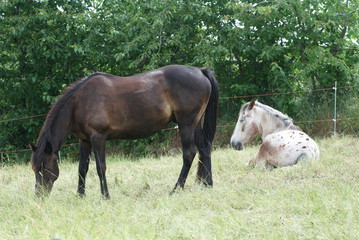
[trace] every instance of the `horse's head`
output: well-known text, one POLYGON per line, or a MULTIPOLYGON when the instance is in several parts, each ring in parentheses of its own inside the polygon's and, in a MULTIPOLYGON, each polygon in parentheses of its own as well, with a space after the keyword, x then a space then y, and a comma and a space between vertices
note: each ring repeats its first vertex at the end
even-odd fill
POLYGON ((35 173, 36 182, 35 187, 35 192, 37 196, 41 196, 45 194, 45 195, 50 193, 54 182, 55 182, 59 175, 59 170, 57 161, 58 157, 58 152, 54 152, 52 146, 50 142, 46 142, 43 146, 38 147, 31 145, 33 153, 31 161, 32 163, 32 168, 35 173))
POLYGON ((237 150, 241 150, 243 149, 243 145, 249 142, 258 132, 258 127, 255 121, 255 108, 254 110, 255 102, 257 100, 253 100, 248 103, 247 103, 242 106, 240 111, 238 120, 235 128, 231 138, 231 146, 237 150))

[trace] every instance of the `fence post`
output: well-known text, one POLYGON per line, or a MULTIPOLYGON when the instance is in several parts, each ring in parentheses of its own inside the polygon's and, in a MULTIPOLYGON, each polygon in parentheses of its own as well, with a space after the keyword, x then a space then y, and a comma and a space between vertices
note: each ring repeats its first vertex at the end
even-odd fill
POLYGON ((61 155, 61 151, 58 151, 58 158, 60 164, 62 161, 61 155))
POLYGON ((336 126, 337 110, 337 81, 335 81, 335 87, 333 88, 334 90, 334 109, 333 124, 333 135, 336 136, 336 126))

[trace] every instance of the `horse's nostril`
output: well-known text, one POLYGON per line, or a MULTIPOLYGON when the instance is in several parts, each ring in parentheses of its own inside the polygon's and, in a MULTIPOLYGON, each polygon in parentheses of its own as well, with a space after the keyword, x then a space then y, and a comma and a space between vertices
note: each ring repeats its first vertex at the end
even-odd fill
POLYGON ((236 142, 232 141, 231 144, 232 147, 237 150, 242 150, 243 148, 243 144, 240 142, 236 142))
POLYGON ((242 150, 243 149, 243 145, 240 143, 236 145, 236 150, 242 150))

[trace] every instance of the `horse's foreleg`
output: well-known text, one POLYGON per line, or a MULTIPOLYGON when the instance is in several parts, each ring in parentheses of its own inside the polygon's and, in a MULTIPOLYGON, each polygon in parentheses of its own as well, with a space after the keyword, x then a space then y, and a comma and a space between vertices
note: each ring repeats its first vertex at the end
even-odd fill
POLYGON ((78 193, 81 197, 85 195, 85 181, 88 170, 89 164, 89 157, 91 153, 91 145, 89 142, 85 142, 81 140, 80 141, 80 158, 78 171, 79 175, 78 189, 77 191, 78 193))
POLYGON ((211 143, 205 140, 203 134, 202 129, 200 125, 199 124, 196 128, 195 135, 195 141, 197 148, 199 152, 199 160, 197 172, 197 180, 202 183, 206 186, 213 186, 212 174, 211 163, 211 143))
POLYGON ((271 170, 277 167, 271 163, 273 162, 273 157, 271 153, 270 155, 269 149, 270 151, 269 144, 266 142, 264 142, 260 147, 260 148, 256 154, 247 164, 247 166, 252 167, 260 168, 264 168, 270 170, 271 170))
POLYGON ((109 195, 106 178, 106 167, 105 150, 105 146, 106 140, 104 136, 98 135, 96 135, 91 137, 91 142, 96 161, 96 167, 100 182, 102 197, 107 198, 111 197, 109 195))
POLYGON ((255 162, 256 156, 255 156, 250 160, 248 161, 246 165, 249 167, 250 167, 254 168, 256 164, 256 160, 255 162))
POLYGON ((181 139, 183 154, 183 165, 177 182, 172 192, 172 193, 179 187, 183 188, 184 186, 190 169, 194 158, 196 153, 196 148, 194 138, 194 126, 181 126, 183 127, 179 126, 181 139))

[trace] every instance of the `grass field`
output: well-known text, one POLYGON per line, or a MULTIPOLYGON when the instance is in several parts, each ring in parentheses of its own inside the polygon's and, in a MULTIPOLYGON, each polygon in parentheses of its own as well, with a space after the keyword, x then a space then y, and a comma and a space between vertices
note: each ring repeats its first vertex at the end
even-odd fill
POLYGON ((272 171, 248 168, 245 164, 257 150, 258 146, 251 147, 239 152, 229 149, 216 149, 213 153, 213 163, 214 187, 210 189, 202 187, 195 182, 195 162, 187 182, 185 190, 169 196, 178 176, 182 162, 180 154, 158 158, 146 158, 133 161, 122 157, 109 157, 107 175, 111 200, 101 200, 99 182, 93 162, 91 163, 87 181, 87 198, 81 199, 76 196, 77 180, 77 165, 66 161, 60 164, 60 175, 49 198, 41 200, 34 197, 34 174, 28 165, 4 166, 0 168, 0 239, 207 239, 359 239, 359 139, 350 137, 336 137, 318 140, 321 151, 321 160, 315 163, 305 163, 290 169, 279 169, 272 171))

